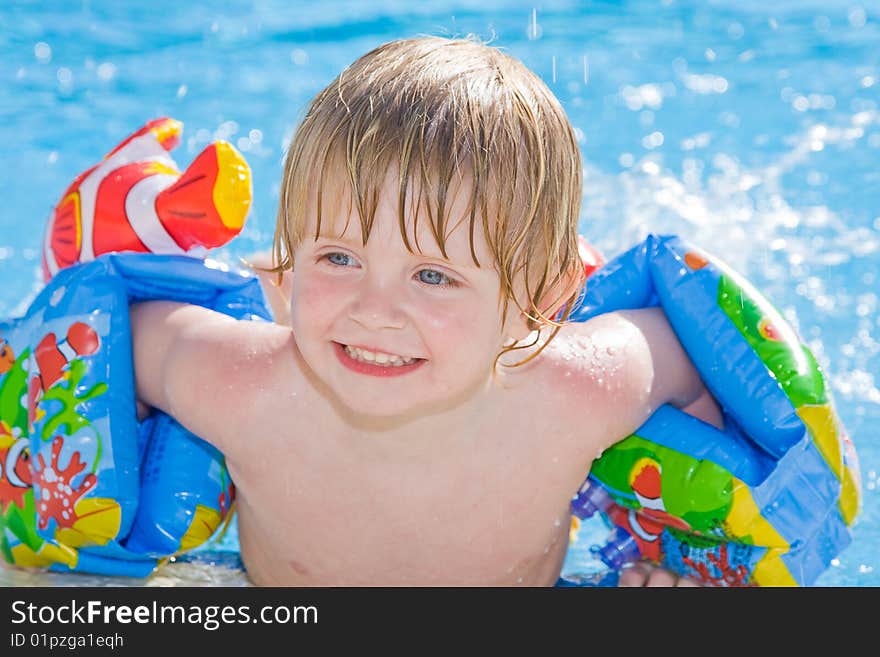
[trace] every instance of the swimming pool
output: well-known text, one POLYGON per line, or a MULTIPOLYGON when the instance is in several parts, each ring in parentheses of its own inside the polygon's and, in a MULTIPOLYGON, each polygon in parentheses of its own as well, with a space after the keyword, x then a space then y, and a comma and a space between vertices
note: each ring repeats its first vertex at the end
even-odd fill
MULTIPOLYGON (((355 57, 387 39, 425 34, 482 36, 507 49, 541 75, 563 103, 575 127, 585 159, 585 196, 580 230, 607 254, 616 254, 651 232, 681 233, 748 275, 799 329, 828 375, 839 411, 858 450, 862 466, 864 505, 850 546, 817 583, 823 586, 880 586, 880 445, 875 428, 880 422, 880 328, 877 293, 880 246, 880 13, 857 0, 705 1, 545 2, 539 5, 495 0, 423 3, 332 1, 301 7, 280 0, 227 2, 221 10, 208 3, 73 3, 54 1, 4 3, 0 11, 0 150, 6 175, 0 177, 0 281, 0 316, 20 315, 40 285, 38 249, 45 217, 73 177, 146 119, 167 114, 185 122, 184 140, 173 156, 184 165, 211 139, 226 138, 241 150, 253 169, 254 206, 244 232, 226 251, 232 257, 265 248, 272 240, 283 149, 307 101, 355 57)), ((199 583, 240 584, 243 580, 234 560, 237 539, 234 527, 222 540, 201 550, 197 561, 165 567, 147 582, 156 585, 199 583)), ((585 546, 604 529, 588 525, 565 565, 568 572, 599 572, 585 546)), ((108 579, 0 572, 0 583, 115 583, 108 579)))

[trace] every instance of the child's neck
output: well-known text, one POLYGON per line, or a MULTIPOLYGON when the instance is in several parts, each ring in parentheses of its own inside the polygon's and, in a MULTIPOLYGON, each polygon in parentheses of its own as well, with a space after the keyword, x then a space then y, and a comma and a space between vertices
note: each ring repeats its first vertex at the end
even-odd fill
POLYGON ((330 399, 339 416, 351 429, 350 435, 353 442, 374 452, 392 454, 403 457, 411 456, 416 458, 441 450, 445 450, 464 440, 470 440, 470 436, 485 422, 487 414, 494 408, 493 398, 500 392, 497 380, 490 376, 442 407, 420 407, 404 415, 388 416, 367 416, 355 414, 335 400, 330 399))

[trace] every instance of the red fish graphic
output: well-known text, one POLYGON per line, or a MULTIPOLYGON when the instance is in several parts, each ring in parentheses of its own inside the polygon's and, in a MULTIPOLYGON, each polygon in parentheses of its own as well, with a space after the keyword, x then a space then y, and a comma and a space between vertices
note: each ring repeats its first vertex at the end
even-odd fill
POLYGON ((68 329, 66 337, 59 342, 55 333, 47 333, 38 344, 33 353, 37 368, 37 374, 30 379, 28 397, 29 421, 32 425, 35 420, 37 404, 45 391, 62 378, 65 370, 70 361, 77 357, 94 354, 100 346, 99 337, 93 328, 82 322, 74 322, 68 329))
POLYGON ((641 507, 638 511, 614 504, 607 512, 610 519, 617 525, 626 529, 636 541, 642 557, 659 561, 661 557, 661 547, 659 539, 665 527, 669 526, 686 531, 691 527, 687 522, 666 512, 661 493, 662 478, 660 464, 649 458, 642 458, 634 465, 630 474, 630 485, 641 507))
POLYGON ((16 439, 10 432, 5 422, 0 421, 0 445, 4 445, 0 450, 0 512, 5 512, 11 503, 15 503, 18 507, 23 509, 25 505, 24 498, 25 493, 30 489, 33 482, 33 476, 29 448, 29 439, 20 437, 16 439))
POLYGON ((5 339, 0 342, 0 375, 4 374, 10 370, 16 361, 15 355, 11 347, 5 339))
POLYGON ((242 155, 225 141, 217 141, 206 147, 182 174, 168 154, 179 142, 183 124, 171 118, 160 118, 149 122, 118 145, 98 164, 79 175, 67 189, 48 220, 43 246, 43 275, 48 281, 59 269, 91 260, 100 254, 117 251, 129 251, 174 254, 194 253, 225 244, 241 231, 250 207, 252 196, 250 170, 242 155))

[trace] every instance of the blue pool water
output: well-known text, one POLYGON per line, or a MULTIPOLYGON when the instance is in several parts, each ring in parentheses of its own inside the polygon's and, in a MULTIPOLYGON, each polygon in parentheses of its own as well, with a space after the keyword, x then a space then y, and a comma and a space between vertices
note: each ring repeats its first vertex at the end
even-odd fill
MULTIPOLYGON (((184 141, 174 155, 183 166, 212 139, 225 138, 241 149, 253 169, 254 208, 241 237, 226 249, 229 256, 244 255, 270 245, 284 148, 308 100, 354 58, 386 40, 423 34, 452 35, 477 34, 508 50, 536 71, 559 97, 575 126, 586 162, 581 231, 608 255, 622 251, 650 232, 677 232, 719 255, 752 279, 797 327, 825 369, 840 413, 860 454, 865 502, 850 545, 817 582, 823 586, 880 586, 880 441, 880 325, 877 294, 880 252, 880 7, 861 0, 634 0, 627 2, 515 2, 496 0, 419 3, 402 1, 294 3, 283 0, 203 2, 4 2, 0 7, 0 238, 0 316, 20 315, 40 284, 38 249, 46 216, 72 178, 145 120, 166 114, 185 122, 184 141)), ((202 551, 209 570, 164 570, 152 583, 239 582, 234 564, 235 528, 221 540, 202 551)), ((604 528, 589 525, 567 559, 568 572, 597 572, 586 547, 604 528)), ((27 583, 71 582, 28 574, 27 583)))

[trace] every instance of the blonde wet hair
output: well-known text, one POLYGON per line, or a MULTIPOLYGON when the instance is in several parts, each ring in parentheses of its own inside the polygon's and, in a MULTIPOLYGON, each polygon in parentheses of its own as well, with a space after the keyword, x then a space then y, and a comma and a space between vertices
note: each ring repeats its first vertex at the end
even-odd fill
MULTIPOLYGON (((458 176, 468 176, 472 185, 466 211, 472 260, 481 267, 473 246, 475 227, 481 226, 500 279, 499 301, 504 319, 512 299, 534 330, 552 326, 551 336, 530 357, 510 366, 522 365, 541 353, 567 318, 583 284, 583 266, 578 255, 577 232, 582 180, 581 157, 571 125, 557 99, 539 77, 518 60, 474 38, 424 37, 387 42, 359 58, 314 98, 294 136, 286 155, 274 244, 274 273, 294 268, 293 253, 306 237, 308 197, 316 193, 318 220, 314 240, 320 235, 325 188, 345 179, 359 215, 364 245, 369 239, 381 188, 391 167, 397 167, 399 229, 409 252, 420 245, 408 236, 407 215, 412 216, 412 235, 417 235, 416 222, 425 220, 444 258, 450 225, 448 192, 458 176), (518 299, 518 286, 526 298, 518 299), (558 321, 552 316, 562 307, 558 321)), ((495 364, 505 352, 534 346, 541 332, 528 345, 512 340, 496 357, 495 364)))

